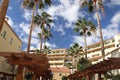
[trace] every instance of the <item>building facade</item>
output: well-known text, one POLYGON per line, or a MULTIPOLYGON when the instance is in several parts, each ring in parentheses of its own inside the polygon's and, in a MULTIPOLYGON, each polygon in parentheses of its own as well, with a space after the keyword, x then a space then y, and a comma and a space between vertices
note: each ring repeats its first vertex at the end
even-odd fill
MULTIPOLYGON (((67 54, 67 49, 63 49, 65 48, 61 49, 55 49, 51 50, 51 52, 52 53, 48 54, 48 60, 49 58, 50 67, 53 69, 51 69, 53 73, 53 80, 59 80, 62 76, 60 75, 65 75, 63 76, 70 74, 70 73, 71 72, 69 68, 69 73, 61 72, 61 69, 66 68, 65 64, 69 62, 72 62, 72 57, 68 55, 67 54)), ((112 39, 106 40, 104 41, 105 53, 106 56, 105 57, 106 59, 110 57, 120 57, 120 34, 115 35, 112 39)), ((94 64, 102 60, 101 46, 100 44, 102 43, 98 42, 87 46, 88 60, 89 60, 94 64)), ((82 52, 79 53, 83 54, 82 52)))
POLYGON ((65 49, 54 49, 50 51, 52 52, 51 53, 47 55, 49 60, 50 66, 51 67, 64 67, 65 66, 65 62, 66 60, 65 59, 67 55, 67 50, 65 49))
MULTIPOLYGON (((3 26, 0 33, 0 52, 21 52, 22 45, 22 41, 20 39, 12 29, 8 23, 6 22, 8 21, 4 21, 3 26)), ((2 73, 6 73, 10 74, 14 72, 12 72, 13 68, 13 64, 12 66, 10 63, 9 64, 5 58, 0 56, 0 72, 2 73)), ((0 78, 1 77, 4 75, 0 74, 0 78)))
MULTIPOLYGON (((114 57, 111 52, 115 50, 120 47, 120 34, 115 35, 112 39, 106 40, 104 41, 105 55, 106 55, 105 58, 107 59, 109 57, 114 57), (109 54, 110 53, 112 54, 109 54), (108 57, 108 55, 109 55, 109 56, 108 57)), ((102 60, 102 58, 101 47, 100 42, 98 42, 91 45, 88 45, 87 47, 88 55, 88 59, 94 63, 99 62, 97 61, 102 60)))
POLYGON ((52 70, 53 78, 51 79, 56 80, 62 80, 60 79, 64 76, 68 76, 70 73, 70 69, 65 66, 66 62, 68 61, 67 54, 67 49, 63 48, 59 49, 52 49, 50 54, 47 54, 49 60, 50 68, 51 72, 52 70))

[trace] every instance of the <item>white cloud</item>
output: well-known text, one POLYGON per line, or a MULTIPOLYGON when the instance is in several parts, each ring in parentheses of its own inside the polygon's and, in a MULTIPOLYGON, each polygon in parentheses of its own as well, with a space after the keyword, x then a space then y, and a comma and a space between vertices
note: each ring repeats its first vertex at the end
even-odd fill
POLYGON ((111 4, 116 5, 120 5, 120 0, 111 0, 111 4))
POLYGON ((57 26, 54 27, 54 31, 60 32, 62 34, 60 35, 65 35, 65 33, 64 29, 61 25, 59 26, 55 27, 57 26))
POLYGON ((51 49, 57 48, 56 44, 52 43, 54 44, 51 44, 47 42, 46 43, 45 45, 51 49))
MULTIPOLYGON (((79 13, 80 3, 79 5, 80 1, 78 0, 73 0, 75 1, 69 0, 60 0, 60 4, 56 6, 53 6, 47 9, 47 12, 51 14, 54 18, 57 16, 61 16, 66 20, 69 22, 73 22, 77 20, 78 18, 79 15, 80 17, 79 13)), ((82 14, 81 16, 83 16, 82 14)))
POLYGON ((19 25, 23 31, 24 32, 28 35, 29 33, 30 28, 29 30, 30 24, 28 24, 24 22, 21 22, 23 23, 19 23, 21 24, 19 25))
MULTIPOLYGON (((110 22, 111 20, 111 24, 110 24, 103 29, 102 28, 102 32, 104 40, 110 39, 114 37, 114 36, 120 32, 119 28, 120 24, 120 11, 114 15, 111 19, 110 22)), ((100 34, 98 28, 96 32, 98 32, 94 35, 90 37, 85 38, 87 39, 87 43, 88 45, 93 43, 101 41, 100 40, 100 34)), ((79 36, 74 36, 72 37, 73 39, 74 44, 75 42, 79 43, 79 44, 84 46, 84 38, 79 36)))
MULTIPOLYGON (((85 36, 74 36, 72 37, 73 43, 77 43, 82 46, 85 46, 84 37, 85 36)), ((89 45, 98 41, 99 39, 100 38, 95 35, 92 36, 88 37, 87 35, 86 39, 87 45, 89 45)))
POLYGON ((120 11, 118 12, 117 12, 113 18, 111 20, 112 24, 113 23, 119 24, 120 22, 120 11))
POLYGON ((31 40, 31 44, 33 45, 37 45, 39 43, 39 39, 37 38, 32 37, 31 40))
MULTIPOLYGON (((30 28, 30 24, 23 22, 18 26, 20 26, 24 33, 27 33, 25 34, 29 35, 30 28)), ((37 37, 38 33, 39 32, 40 32, 38 28, 36 27, 34 27, 32 33, 32 37, 36 37, 37 39, 38 35, 37 37)))
POLYGON ((23 14, 22 17, 24 17, 26 21, 31 21, 32 11, 28 10, 25 9, 23 14))
MULTIPOLYGON (((95 13, 93 17, 96 21, 97 19, 97 13, 95 13)), ((98 13, 100 21, 102 18, 102 14, 98 13)))
POLYGON ((12 19, 10 18, 12 17, 7 16, 5 16, 9 19, 7 20, 9 25, 12 27, 14 27, 14 23, 12 19))
MULTIPOLYGON (((54 44, 52 44, 48 42, 46 42, 45 45, 51 49, 57 48, 56 44, 52 43, 54 44)), ((40 43, 38 43, 37 45, 36 43, 36 48, 39 49, 40 49, 40 43)), ((44 45, 44 44, 43 42, 42 45, 42 49, 44 45)))
POLYGON ((111 25, 110 23, 104 30, 103 28, 103 33, 105 40, 106 38, 109 39, 111 38, 120 32, 119 28, 120 24, 120 11, 118 12, 112 17, 110 21, 111 21, 111 25))
POLYGON ((7 8, 10 10, 12 10, 12 7, 10 6, 7 8))

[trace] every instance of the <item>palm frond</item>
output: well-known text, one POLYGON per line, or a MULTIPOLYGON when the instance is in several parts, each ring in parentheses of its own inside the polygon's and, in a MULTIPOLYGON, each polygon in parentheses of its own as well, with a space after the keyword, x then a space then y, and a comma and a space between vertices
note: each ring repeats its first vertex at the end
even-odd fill
POLYGON ((24 8, 29 4, 30 0, 23 0, 22 5, 23 9, 24 8))
POLYGON ((88 10, 91 14, 92 13, 94 9, 92 0, 90 0, 88 4, 88 10))
POLYGON ((82 31, 78 34, 81 36, 85 35, 84 34, 82 31))
POLYGON ((48 22, 51 23, 55 20, 49 19, 47 19, 48 22))
POLYGON ((102 3, 102 1, 101 1, 99 2, 98 3, 99 7, 102 13, 103 15, 104 13, 104 7, 102 3))
POLYGON ((52 0, 45 0, 45 4, 49 5, 50 7, 52 2, 50 1, 52 0))
POLYGON ((22 4, 23 9, 24 8, 33 9, 34 5, 34 1, 32 0, 24 0, 22 4))
POLYGON ((74 32, 79 32, 79 28, 77 26, 75 29, 74 27, 74 32))
POLYGON ((38 37, 40 40, 41 36, 41 33, 38 33, 38 37))
POLYGON ((89 36, 91 36, 91 32, 88 31, 87 34, 89 36))
POLYGON ((45 8, 44 7, 44 5, 43 0, 39 0, 39 9, 45 8))
POLYGON ((86 1, 88 0, 84 0, 85 1, 82 0, 80 1, 84 1, 83 2, 81 6, 81 8, 82 8, 86 7, 88 2, 86 1))
POLYGON ((36 15, 33 19, 34 24, 35 24, 39 26, 41 23, 41 16, 40 15, 36 15))

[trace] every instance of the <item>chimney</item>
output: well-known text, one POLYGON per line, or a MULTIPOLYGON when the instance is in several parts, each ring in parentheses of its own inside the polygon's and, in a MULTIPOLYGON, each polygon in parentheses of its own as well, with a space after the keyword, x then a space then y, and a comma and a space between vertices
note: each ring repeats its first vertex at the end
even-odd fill
POLYGON ((8 8, 9 0, 2 0, 2 2, 0 6, 0 33, 4 22, 4 21, 7 9, 8 8))

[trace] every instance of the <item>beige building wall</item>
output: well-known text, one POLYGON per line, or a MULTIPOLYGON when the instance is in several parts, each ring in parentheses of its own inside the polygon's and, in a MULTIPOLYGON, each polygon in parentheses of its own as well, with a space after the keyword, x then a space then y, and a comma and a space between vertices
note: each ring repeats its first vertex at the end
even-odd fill
POLYGON ((64 67, 65 66, 66 52, 67 50, 62 48, 60 49, 55 49, 51 50, 51 53, 47 55, 49 60, 50 66, 51 67, 64 67))
MULTIPOLYGON (((20 52, 22 47, 22 42, 18 36, 16 34, 11 28, 7 22, 6 20, 3 25, 2 29, 0 33, 0 52, 20 52)), ((11 73, 13 72, 11 72, 12 68, 11 64, 8 64, 6 59, 5 58, 0 56, 0 72, 11 73)))
MULTIPOLYGON (((99 57, 103 56, 102 55, 101 51, 100 42, 96 43, 95 43, 91 45, 88 45, 88 59, 92 61, 93 64, 95 64, 95 63, 100 61, 103 59, 99 57)), ((112 55, 108 55, 108 52, 109 53, 120 47, 120 34, 115 35, 112 39, 111 39, 104 41, 105 53, 105 55, 107 55, 105 58, 107 59, 109 57, 115 57, 112 55)))
POLYGON ((67 69, 65 65, 67 60, 69 60, 67 57, 67 49, 63 48, 59 48, 61 49, 55 49, 51 50, 51 53, 49 54, 47 54, 49 61, 52 73, 53 73, 53 77, 52 80, 62 80, 63 75, 64 76, 68 76, 70 74, 70 70, 68 68, 67 69))
POLYGON ((16 34, 11 28, 7 22, 6 20, 3 25, 2 29, 0 33, 0 52, 20 52, 22 47, 22 42, 18 36, 16 34))

